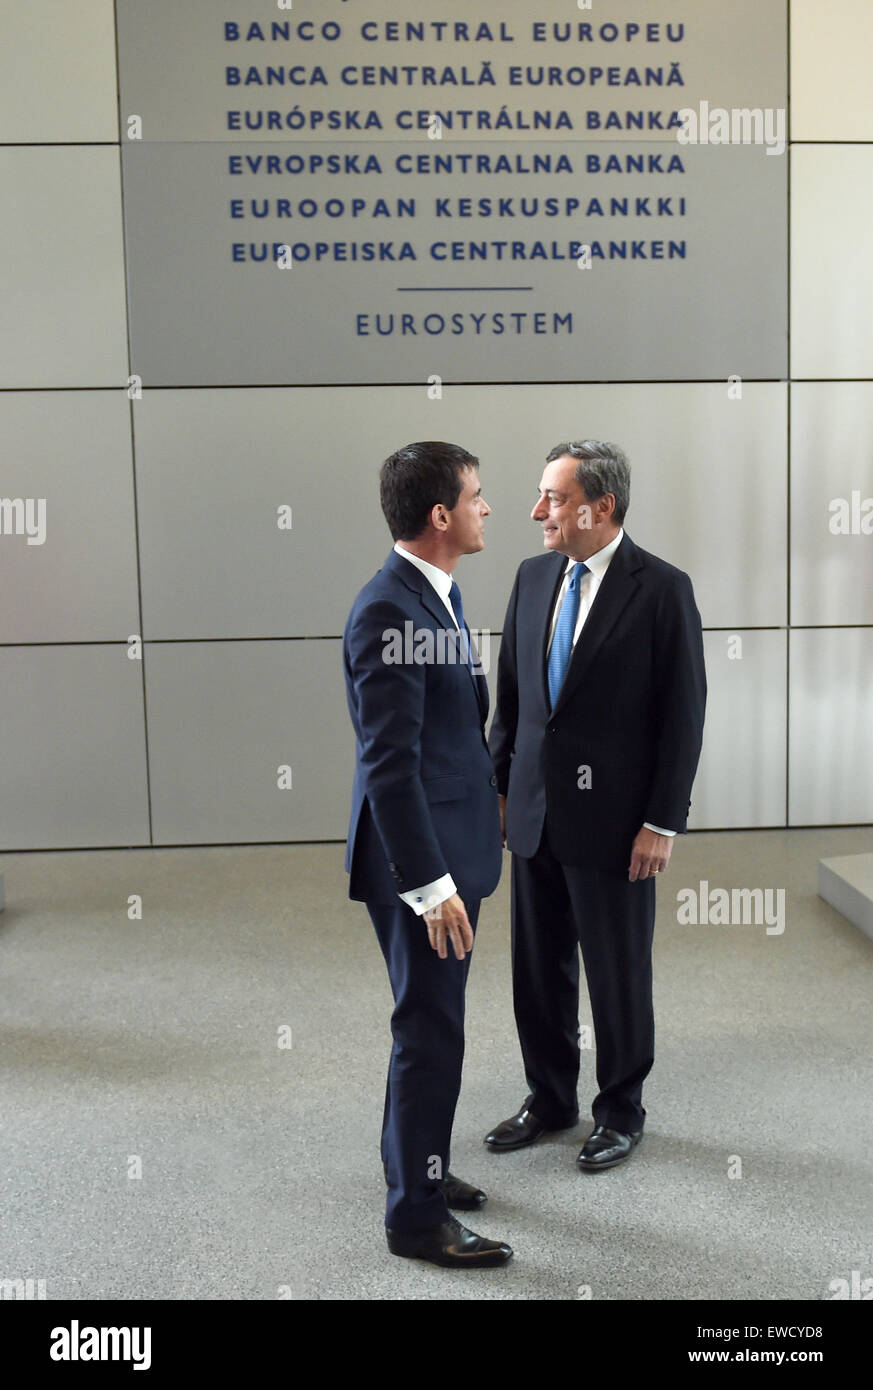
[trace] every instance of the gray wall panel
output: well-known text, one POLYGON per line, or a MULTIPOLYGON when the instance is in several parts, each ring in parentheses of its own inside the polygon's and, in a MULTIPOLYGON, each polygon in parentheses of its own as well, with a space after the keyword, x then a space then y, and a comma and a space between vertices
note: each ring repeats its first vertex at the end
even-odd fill
MULTIPOLYGON (((690 830, 780 826, 785 824, 786 790, 786 633, 782 631, 746 631, 738 629, 734 632, 706 632, 704 638, 708 693, 703 752, 691 796, 690 830), (728 650, 737 651, 735 637, 742 638, 741 659, 729 658, 728 650)), ((491 668, 488 679, 493 717, 500 639, 494 636, 490 643, 491 668)))
POLYGON ((873 628, 842 628, 795 630, 790 633, 791 666, 789 715, 790 719, 789 765, 790 773, 789 825, 814 825, 865 823, 873 821, 873 655, 873 628))
MULTIPOLYGON (((389 0, 371 0, 361 12, 343 0, 300 0, 284 7, 227 0, 117 0, 122 109, 142 114, 146 141, 193 141, 221 139, 226 107, 316 110, 339 105, 379 111, 386 131, 396 130, 393 114, 411 108, 475 106, 499 110, 506 67, 514 65, 622 63, 663 67, 666 79, 671 62, 679 61, 684 85, 609 85, 607 78, 559 87, 517 84, 508 89, 532 126, 533 110, 568 106, 581 129, 589 108, 605 114, 617 106, 672 108, 707 100, 713 105, 784 105, 786 32, 784 0, 732 0, 729 25, 720 5, 702 0, 673 0, 669 8, 648 0, 611 0, 601 13, 555 0, 485 0, 473 6, 438 0, 419 8, 389 0), (433 86, 420 80, 346 85, 338 79, 343 65, 407 64, 447 65, 466 66, 473 82, 433 86), (292 62, 324 65, 329 83, 226 86, 224 66, 287 66, 292 62), (579 40, 577 25, 587 23, 597 29, 604 21, 616 25, 612 39, 579 40), (490 61, 498 78, 497 86, 475 84, 483 58, 490 61), (468 21, 468 41, 452 42, 450 23, 468 21), (405 37, 406 20, 425 22, 425 39, 405 37), (290 22, 290 38, 272 38, 270 21, 290 22), (488 22, 493 39, 476 42, 477 21, 488 22), (337 26, 336 38, 322 40, 320 27, 325 20, 337 26), (224 22, 239 25, 239 39, 225 42, 224 22), (557 24, 569 41, 551 43, 551 24, 557 24), (378 22, 370 38, 361 36, 362 24, 378 22), (251 21, 257 22, 264 37, 248 36, 251 21), (644 27, 647 21, 657 26, 650 42, 644 27), (677 42, 668 41, 666 23, 672 23, 677 42), (628 23, 640 26, 626 41, 628 23), (441 34, 433 26, 435 21, 448 22, 441 34), (534 37, 533 22, 543 26, 534 37), (386 34, 386 21, 397 27, 386 34)), ((362 128, 355 138, 368 144, 381 137, 378 130, 362 128)), ((613 140, 633 139, 640 134, 611 127, 607 133, 613 140)), ((333 129, 324 121, 314 129, 318 140, 331 141, 333 129)), ((261 138, 274 141, 288 134, 265 126, 261 138)), ((523 140, 536 140, 541 131, 523 127, 517 132, 523 140)), ((506 129, 493 128, 493 140, 505 139, 506 129)))
POLYGON ((873 49, 873 9, 868 0, 840 0, 839 5, 822 5, 821 0, 792 0, 789 7, 791 51, 792 135, 798 141, 873 140, 873 104, 870 100, 870 54, 873 49))
POLYGON ((335 839, 345 839, 353 768, 354 741, 345 701, 339 640, 328 641, 167 643, 147 646, 146 669, 154 839, 156 844, 335 839), (292 786, 288 791, 277 788, 277 767, 290 764, 292 786))
POLYGON ((792 389, 791 478, 791 622, 797 625, 873 624, 873 450, 873 383, 795 383, 792 389))
MULTIPOLYGON (((435 372, 448 379, 501 382, 664 379, 777 378, 786 372, 787 250, 785 215, 787 163, 749 145, 712 150, 666 142, 656 148, 665 163, 681 159, 681 171, 631 174, 632 187, 616 186, 612 172, 588 173, 588 158, 605 158, 603 142, 572 144, 575 175, 521 173, 465 182, 457 173, 395 174, 392 160, 409 156, 408 147, 393 145, 381 151, 387 170, 365 181, 350 175, 335 187, 317 179, 276 187, 276 177, 229 175, 232 145, 129 142, 123 148, 132 356, 147 385, 415 383, 435 372), (291 246, 293 266, 278 268, 274 247, 291 246), (489 213, 471 216, 480 189, 488 195, 489 213), (583 243, 595 258, 587 271, 576 265, 583 243), (394 208, 390 225, 382 226, 379 198, 394 208), (301 204, 319 208, 315 217, 287 215, 301 204), (558 195, 559 213, 546 215, 547 200, 558 195), (366 214, 351 213, 355 198, 366 203, 366 214), (601 209, 584 218, 578 209, 597 205, 601 209), (416 210, 408 218, 398 199, 416 210), (505 201, 515 210, 498 217, 505 201)), ((279 147, 275 159, 301 158, 299 142, 279 147)), ((462 149, 471 158, 487 157, 487 147, 466 140, 462 149)), ((248 144, 247 155, 263 159, 264 144, 248 144)), ((554 161, 569 147, 545 144, 554 161)), ((323 146, 303 146, 314 158, 323 146)), ((646 161, 646 145, 633 152, 646 161)))
POLYGON ((39 147, 0 148, 0 185, 4 190, 2 225, 4 248, 0 277, 3 313, 0 317, 0 387, 125 386, 128 377, 119 152, 116 147, 39 147))
POLYGON ((392 544, 378 505, 378 467, 396 437, 390 421, 401 393, 392 391, 390 402, 373 392, 242 391, 147 391, 135 414, 144 625, 148 639, 340 635, 355 591, 380 567, 392 544), (276 509, 284 503, 292 508, 292 530, 278 530, 276 509))
POLYGON ((704 639, 708 691, 703 753, 693 790, 689 829, 701 829, 785 825, 786 713, 786 635, 784 631, 737 631, 707 632, 704 639), (728 652, 741 650, 741 658, 730 657, 728 652), (732 639, 741 637, 741 649, 732 639))
POLYGON ((129 409, 125 391, 101 392, 8 392, 0 394, 0 434, 4 441, 4 463, 0 485, 3 498, 33 502, 32 520, 36 525, 44 515, 44 536, 5 532, 5 527, 22 515, 18 508, 0 516, 0 591, 16 598, 0 606, 0 642, 125 641, 140 630, 129 409))
POLYGON ((798 145, 791 149, 791 375, 802 378, 873 377, 873 259, 870 255, 870 227, 873 216, 873 148, 869 145, 798 145))
POLYGON ((457 571, 471 625, 499 631, 518 562, 542 549, 538 527, 529 518, 546 453, 559 440, 582 435, 615 439, 629 451, 634 479, 628 530, 636 541, 691 573, 705 625, 765 625, 785 622, 785 386, 746 384, 742 401, 728 400, 726 385, 446 387, 442 401, 429 401, 425 388, 148 391, 135 409, 144 621, 147 638, 340 635, 356 589, 382 564, 391 544, 378 501, 378 467, 387 452, 413 439, 448 438, 480 456, 483 492, 492 507, 484 553, 463 559, 457 571), (277 530, 275 509, 284 502, 294 509, 291 533, 277 530))
POLYGON ((494 512, 487 525, 488 546, 482 555, 462 559, 457 572, 468 614, 486 614, 475 621, 500 629, 518 562, 542 550, 540 530, 530 517, 548 450, 558 443, 585 437, 612 440, 624 447, 631 462, 632 490, 626 530, 638 544, 690 573, 704 626, 760 626, 784 623, 786 614, 785 542, 786 450, 785 387, 778 384, 745 384, 741 401, 728 400, 727 386, 694 383, 478 388, 448 390, 442 405, 456 412, 455 437, 482 458, 483 491, 494 512))
POLYGON ((129 659, 125 645, 86 645, 57 647, 0 647, 0 687, 3 693, 3 716, 0 720, 0 763, 3 769, 3 794, 0 798, 0 846, 2 850, 149 844, 149 836, 141 662, 129 659))
POLYGON ((118 0, 121 109, 142 115, 142 137, 123 142, 133 354, 154 385, 413 382, 435 371, 469 381, 717 378, 736 372, 768 379, 785 372, 787 27, 784 0, 733 0, 728 24, 718 5, 674 0, 668 11, 638 0, 615 0, 593 16, 564 0, 496 0, 472 7, 439 0, 423 8, 375 0, 363 11, 337 0, 277 11, 214 0, 118 0), (703 101, 713 108, 767 108, 784 119, 767 151, 740 138, 713 152, 706 116, 700 145, 684 143, 682 111, 699 115, 703 101), (294 273, 275 270, 275 246, 293 247, 294 273), (591 273, 577 269, 580 245, 592 248, 591 273), (439 142, 427 136, 430 114, 440 115, 439 142), (365 155, 374 164, 346 169, 346 159, 365 155), (618 169, 599 166, 619 150, 618 169))
POLYGON ((112 0, 76 0, 76 4, 37 4, 24 0, 6 0, 0 8, 0 130, 3 142, 43 142, 116 141, 118 132, 114 6, 112 0))

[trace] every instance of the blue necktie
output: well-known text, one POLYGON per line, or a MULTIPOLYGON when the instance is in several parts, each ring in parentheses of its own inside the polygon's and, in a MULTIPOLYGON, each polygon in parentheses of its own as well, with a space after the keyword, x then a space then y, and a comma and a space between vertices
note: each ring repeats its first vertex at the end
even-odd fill
POLYGON ((551 705, 554 708, 566 674, 573 648, 573 640, 579 608, 581 577, 589 571, 585 564, 577 562, 572 570, 556 624, 548 659, 548 682, 551 705))
POLYGON ((449 599, 459 627, 458 640, 459 654, 465 663, 474 668, 477 663, 477 659, 468 633, 464 616, 460 590, 457 584, 453 579, 450 590, 449 599))

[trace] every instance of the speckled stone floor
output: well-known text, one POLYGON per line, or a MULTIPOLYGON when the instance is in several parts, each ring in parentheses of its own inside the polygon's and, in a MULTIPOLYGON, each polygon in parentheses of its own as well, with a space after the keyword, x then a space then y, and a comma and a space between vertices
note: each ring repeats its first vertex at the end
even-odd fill
MULTIPOLYGON (((816 862, 820 856, 870 851, 870 830, 699 833, 682 839, 659 890, 656 960, 657 1061, 646 1089, 647 1136, 629 1163, 609 1173, 581 1175, 573 1160, 591 1121, 515 1154, 492 1156, 481 1144, 485 1130, 514 1111, 525 1095, 509 988, 508 875, 482 913, 469 984, 466 1070, 453 1145, 453 1170, 489 1191, 489 1205, 470 1224, 513 1245, 516 1258, 500 1270, 456 1273, 387 1254, 378 1140, 389 1035, 390 994, 381 958, 363 906, 347 902, 340 845, 0 855, 8 903, 0 918, 2 1017, 0 1279, 44 1279, 48 1299, 580 1299, 825 1299, 834 1279, 873 1276, 873 944, 816 896, 816 862), (785 928, 683 925, 677 919, 677 892, 705 880, 713 887, 785 888, 785 928), (142 896, 142 920, 127 916, 130 895, 142 896)), ((579 1103, 585 1115, 593 1094, 593 1053, 584 1055, 579 1103)))

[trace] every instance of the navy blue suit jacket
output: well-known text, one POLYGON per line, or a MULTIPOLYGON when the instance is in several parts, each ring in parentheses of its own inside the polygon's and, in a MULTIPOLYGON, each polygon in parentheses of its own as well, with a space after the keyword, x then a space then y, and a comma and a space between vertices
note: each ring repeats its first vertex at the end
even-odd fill
POLYGON ((484 734, 489 695, 483 674, 474 676, 455 640, 457 635, 447 610, 424 574, 393 550, 381 571, 362 589, 352 608, 344 633, 343 652, 348 705, 356 736, 356 763, 346 858, 351 898, 374 903, 398 905, 398 896, 450 873, 464 902, 477 900, 495 891, 503 864, 496 779, 484 734))
POLYGON ((678 832, 685 831, 692 785, 701 749, 706 692, 701 622, 688 575, 635 545, 626 532, 610 563, 582 629, 554 709, 550 708, 547 680, 547 648, 551 614, 568 558, 554 551, 524 561, 519 568, 506 615, 499 658, 496 708, 489 741, 501 794, 506 795, 507 848, 524 857, 533 857, 539 845, 547 812, 551 848, 561 863, 604 867, 626 874, 634 838, 645 822, 678 832))

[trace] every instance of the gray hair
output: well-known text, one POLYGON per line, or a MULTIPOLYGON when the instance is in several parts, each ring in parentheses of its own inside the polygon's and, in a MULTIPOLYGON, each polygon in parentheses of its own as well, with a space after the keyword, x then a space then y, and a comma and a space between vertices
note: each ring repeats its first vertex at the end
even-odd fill
POLYGON ((630 468, 624 452, 613 443, 589 439, 558 444, 548 454, 546 462, 551 462, 563 456, 569 456, 577 460, 574 478, 581 486, 589 502, 595 502, 609 492, 615 499, 614 520, 619 526, 623 523, 630 501, 630 468))

